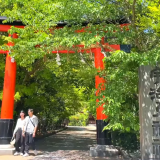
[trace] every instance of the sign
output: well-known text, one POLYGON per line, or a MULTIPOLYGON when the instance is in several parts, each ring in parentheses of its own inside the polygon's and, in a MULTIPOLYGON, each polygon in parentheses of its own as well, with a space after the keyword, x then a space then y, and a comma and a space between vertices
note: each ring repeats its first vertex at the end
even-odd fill
POLYGON ((148 66, 141 66, 139 70, 139 99, 140 127, 140 132, 141 148, 141 152, 142 160, 159 160, 160 158, 160 69, 158 66, 154 67, 148 66))

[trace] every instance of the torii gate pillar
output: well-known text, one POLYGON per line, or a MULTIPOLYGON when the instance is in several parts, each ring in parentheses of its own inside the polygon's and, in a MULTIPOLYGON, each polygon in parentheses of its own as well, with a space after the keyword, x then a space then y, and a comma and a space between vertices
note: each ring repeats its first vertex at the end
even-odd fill
MULTIPOLYGON (((100 106, 98 106, 96 111, 97 115, 96 121, 97 135, 97 144, 100 145, 109 145, 111 144, 111 140, 109 136, 108 137, 108 133, 107 130, 103 131, 103 128, 108 124, 103 120, 107 119, 108 115, 107 117, 104 113, 103 115, 103 104, 100 106)), ((100 69, 98 70, 103 70, 104 68, 104 64, 103 62, 104 56, 101 51, 101 48, 96 48, 92 51, 94 51, 95 59, 95 68, 100 69)), ((105 89, 104 84, 105 83, 104 79, 100 77, 97 75, 95 78, 95 88, 97 89, 96 94, 97 97, 101 91, 105 89)), ((97 98, 96 102, 98 103, 99 101, 97 98)))
MULTIPOLYGON (((10 144, 10 141, 12 137, 13 121, 14 102, 15 87, 16 81, 16 63, 14 60, 14 58, 10 57, 9 53, 7 53, 6 58, 5 73, 4 82, 3 93, 2 104, 1 111, 0 128, 3 128, 3 132, 0 132, 0 145, 3 145, 10 144)), ((17 38, 17 35, 13 33, 12 38, 17 38)), ((12 43, 8 43, 8 46, 13 46, 13 44, 12 43)))
MULTIPOLYGON (((103 104, 100 106, 99 107, 97 103, 97 117, 96 121, 97 133, 97 145, 111 145, 111 135, 110 131, 104 130, 103 132, 103 128, 108 124, 109 120, 107 115, 103 114, 103 109, 104 111, 103 104), (107 121, 104 121, 105 120, 107 121)), ((101 48, 96 48, 91 51, 94 53, 95 57, 95 68, 99 69, 99 71, 104 69, 104 62, 103 64, 104 55, 101 50, 101 48)), ((96 96, 99 96, 99 94, 102 90, 106 90, 105 89, 104 83, 108 83, 101 77, 97 76, 95 78, 95 88, 97 89, 96 94, 96 96)), ((130 45, 111 45, 109 46, 115 50, 121 50, 127 52, 125 53, 130 53, 130 45)), ((97 98, 96 102, 98 103, 99 101, 97 98)), ((110 50, 105 50, 108 51, 110 50)))

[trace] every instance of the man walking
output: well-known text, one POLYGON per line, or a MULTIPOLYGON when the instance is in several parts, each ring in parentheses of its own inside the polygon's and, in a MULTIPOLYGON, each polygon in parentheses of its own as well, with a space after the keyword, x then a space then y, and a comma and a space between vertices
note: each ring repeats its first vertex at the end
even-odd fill
POLYGON ((38 118, 34 115, 33 114, 33 109, 29 109, 28 111, 28 115, 30 115, 25 118, 25 125, 24 123, 23 133, 22 133, 25 138, 25 152, 24 157, 30 156, 29 155, 29 147, 31 144, 33 151, 34 149, 34 154, 37 155, 37 152, 35 146, 35 137, 37 129, 38 123, 38 118))

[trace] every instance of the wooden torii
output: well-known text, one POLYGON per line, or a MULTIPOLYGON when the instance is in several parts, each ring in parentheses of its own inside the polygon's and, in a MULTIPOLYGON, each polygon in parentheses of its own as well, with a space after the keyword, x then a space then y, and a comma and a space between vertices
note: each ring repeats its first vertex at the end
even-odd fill
MULTIPOLYGON (((14 101, 15 90, 16 80, 16 63, 14 59, 10 55, 9 51, 6 51, 0 50, 0 54, 6 54, 6 59, 5 72, 4 81, 3 94, 1 110, 0 125, 0 145, 5 145, 9 144, 12 136, 13 121, 14 101), (3 132, 2 130, 3 127, 3 132)), ((108 118, 107 117, 103 112, 103 105, 100 106, 97 106, 97 111, 96 109, 97 116, 96 120, 97 130, 97 144, 101 145, 105 145, 110 144, 110 139, 107 135, 107 131, 102 132, 103 128, 108 124, 103 120, 108 118)), ((85 46, 79 44, 80 51, 78 52, 90 53, 91 51, 94 55, 95 61, 95 68, 103 70, 104 68, 103 60, 104 56, 103 51, 102 53, 101 48, 99 45, 95 45, 91 46, 91 48, 87 50, 81 49, 85 46)), ((130 48, 126 45, 109 45, 107 42, 106 44, 103 37, 102 40, 102 45, 104 46, 105 50, 105 51, 118 50, 122 50, 128 52, 130 52, 130 48)), ((8 32, 12 25, 18 28, 24 28, 24 24, 23 26, 21 22, 16 22, 12 24, 2 24, 2 22, 0 24, 0 32, 8 32)), ((105 83, 103 78, 102 78, 97 75, 95 78, 95 88, 97 89, 96 94, 97 97, 99 93, 99 85, 103 85, 105 83)), ((73 50, 58 50, 58 53, 75 53, 75 51, 73 50)), ((13 38, 17 38, 19 37, 15 34, 11 35, 8 35, 13 38)), ((129 25, 126 23, 122 24, 119 25, 123 26, 121 27, 129 25)), ((8 42, 8 46, 13 46, 13 44, 8 42)), ((0 20, 3 21, 4 20, 3 16, 0 20)), ((52 51, 52 53, 57 53, 57 51, 52 51)), ((79 31, 79 32, 83 32, 83 29, 79 31)), ((98 98, 96 101, 99 102, 98 98)), ((62 27, 64 26, 59 26, 62 27)))

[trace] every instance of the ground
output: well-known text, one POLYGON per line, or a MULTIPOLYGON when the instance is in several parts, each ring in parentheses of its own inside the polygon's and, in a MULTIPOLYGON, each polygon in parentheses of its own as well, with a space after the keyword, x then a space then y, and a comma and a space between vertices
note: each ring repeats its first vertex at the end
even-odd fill
MULTIPOLYGON (((68 127, 68 129, 46 138, 39 140, 36 144, 38 152, 38 156, 33 156, 32 150, 30 156, 26 158, 19 156, 0 156, 0 160, 92 160, 94 159, 89 156, 89 148, 95 144, 96 144, 96 128, 94 126, 90 126, 86 127, 68 127)), ((98 159, 96 157, 96 160, 102 160, 102 158, 98 159)), ((105 158, 108 159, 110 158, 105 158)))

